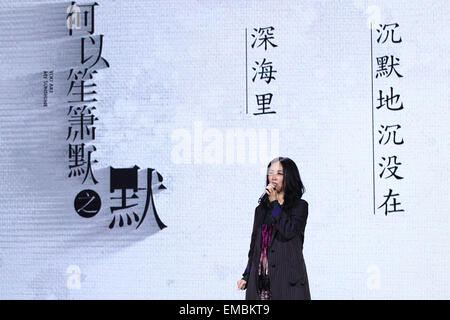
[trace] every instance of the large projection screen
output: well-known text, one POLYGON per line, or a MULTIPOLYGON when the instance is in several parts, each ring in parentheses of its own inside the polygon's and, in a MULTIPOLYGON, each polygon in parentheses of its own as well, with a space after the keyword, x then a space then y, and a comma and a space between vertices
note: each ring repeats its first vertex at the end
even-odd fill
POLYGON ((274 157, 288 157, 296 163, 307 192, 302 196, 310 205, 303 250, 312 299, 450 299, 449 182, 449 28, 449 1, 187 1, 113 1, 81 2, 4 0, 0 5, 0 105, 1 182, 0 187, 0 299, 245 299, 245 292, 236 288, 246 266, 255 208, 265 187, 267 166, 274 157))

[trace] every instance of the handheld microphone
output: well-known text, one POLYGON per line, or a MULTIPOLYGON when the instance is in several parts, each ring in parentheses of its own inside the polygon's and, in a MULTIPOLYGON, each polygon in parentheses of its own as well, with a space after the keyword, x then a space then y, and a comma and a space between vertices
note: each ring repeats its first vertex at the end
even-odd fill
MULTIPOLYGON (((260 197, 258 201, 259 204, 262 200, 263 200, 265 196, 268 196, 266 192, 266 190, 260 197)), ((275 188, 277 184, 273 182, 271 184, 275 186, 275 188)))

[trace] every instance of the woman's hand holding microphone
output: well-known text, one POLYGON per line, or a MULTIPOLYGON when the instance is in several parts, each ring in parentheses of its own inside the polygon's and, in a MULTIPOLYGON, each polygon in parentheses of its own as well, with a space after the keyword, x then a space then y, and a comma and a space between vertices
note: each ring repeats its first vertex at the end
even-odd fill
POLYGON ((269 183, 266 187, 266 194, 268 195, 270 203, 271 202, 277 200, 278 200, 278 193, 276 189, 276 183, 272 182, 273 183, 269 183))

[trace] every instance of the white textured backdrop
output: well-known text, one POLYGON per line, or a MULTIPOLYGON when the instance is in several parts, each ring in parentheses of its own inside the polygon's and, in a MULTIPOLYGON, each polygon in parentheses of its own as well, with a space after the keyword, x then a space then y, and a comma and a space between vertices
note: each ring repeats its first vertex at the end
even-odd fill
MULTIPOLYGON (((141 229, 108 230, 107 200, 96 218, 82 219, 73 209, 74 196, 83 188, 80 180, 67 179, 67 106, 65 96, 67 71, 80 52, 79 41, 68 38, 65 17, 68 2, 52 1, 1 1, 0 11, 0 151, 1 174, 0 197, 0 298, 5 299, 244 299, 244 293, 235 287, 246 265, 254 210, 265 183, 265 166, 276 156, 288 156, 296 162, 307 191, 303 197, 310 203, 304 248, 312 299, 450 299, 449 232, 449 60, 448 1, 332 1, 99 1, 95 11, 95 35, 104 34, 102 55, 111 66, 98 71, 94 79, 97 86, 95 156, 94 173, 101 183, 92 187, 108 196, 108 166, 154 168, 163 176, 166 189, 154 194, 156 210, 167 227, 160 232, 149 212, 141 229), (398 24, 403 43, 397 48, 404 77, 399 85, 404 106, 400 119, 403 131, 401 200, 405 213, 373 214, 370 20, 398 24), (277 72, 275 81, 266 87, 274 93, 273 107, 277 114, 258 116, 245 113, 246 91, 245 30, 274 25, 276 48, 267 52, 277 72), (42 74, 44 70, 55 70, 55 94, 50 97, 48 107, 42 107, 42 74), (236 148, 245 153, 241 161, 229 159, 240 155, 236 148), (234 134, 241 139, 227 145, 234 134)), ((247 61, 250 82, 253 61, 247 61)))

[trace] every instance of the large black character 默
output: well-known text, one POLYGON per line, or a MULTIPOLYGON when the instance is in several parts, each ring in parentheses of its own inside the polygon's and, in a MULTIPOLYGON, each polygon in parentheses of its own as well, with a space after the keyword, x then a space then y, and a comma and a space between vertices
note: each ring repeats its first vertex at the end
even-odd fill
MULTIPOLYGON (((136 229, 140 227, 145 218, 150 205, 154 203, 152 188, 152 177, 154 173, 160 184, 158 189, 166 189, 166 187, 162 184, 163 178, 155 169, 149 168, 147 170, 147 188, 138 188, 138 171, 139 167, 135 165, 133 168, 117 168, 110 167, 110 191, 112 194, 116 190, 121 190, 121 197, 111 197, 111 199, 121 199, 121 206, 110 207, 111 213, 112 214, 118 210, 128 209, 137 206, 137 203, 127 204, 127 199, 139 199, 137 194, 139 190, 147 190, 145 206, 143 213, 139 215, 134 211, 125 213, 127 225, 137 224, 136 229), (132 197, 127 197, 126 193, 127 189, 131 189, 133 193, 132 197)), ((160 219, 157 213, 154 205, 152 205, 153 214, 159 228, 162 229, 167 227, 160 219)), ((119 213, 118 222, 119 227, 123 227, 125 224, 123 215, 119 213)), ((111 229, 116 226, 116 216, 114 215, 109 227, 111 229)))

